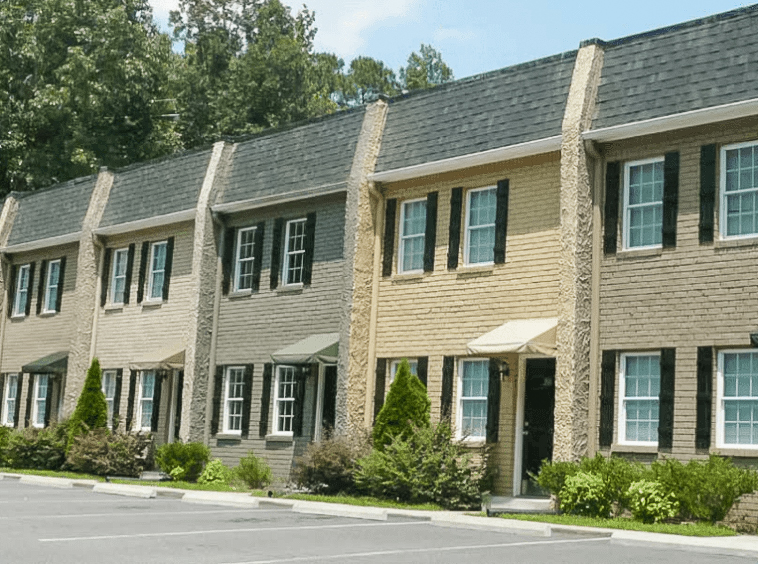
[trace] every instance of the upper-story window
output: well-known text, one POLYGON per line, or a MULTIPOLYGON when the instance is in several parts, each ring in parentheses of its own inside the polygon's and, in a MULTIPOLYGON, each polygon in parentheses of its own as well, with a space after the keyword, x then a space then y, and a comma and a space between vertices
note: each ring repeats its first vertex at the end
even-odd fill
POLYGON ((719 374, 717 386, 718 395, 717 402, 717 447, 758 448, 758 353, 743 350, 741 351, 724 351, 719 354, 719 374))
POLYGON ((305 252, 306 226, 306 218, 291 220, 287 222, 286 226, 283 281, 286 285, 295 284, 301 284, 303 281, 303 276, 305 252))
POLYGON ((165 274, 167 250, 167 241, 152 243, 150 262, 149 279, 148 300, 161 300, 163 296, 163 288, 165 281, 165 274))
POLYGON ((624 169, 624 228, 623 232, 624 248, 641 248, 662 246, 664 172, 664 158, 655 158, 645 160, 626 163, 624 169))
POLYGON ((660 361, 660 354, 625 354, 621 355, 619 395, 620 406, 619 423, 619 444, 642 444, 655 445, 658 441, 659 411, 660 381, 661 376, 660 361))
POLYGON ((721 147, 721 199, 720 203, 721 215, 720 221, 722 237, 741 237, 754 236, 758 234, 758 143, 754 141, 721 147))
POLYGON ((465 264, 490 264, 494 262, 495 229, 497 204, 497 187, 488 187, 483 189, 470 190, 467 195, 467 204, 465 242, 465 264))
POLYGON ((59 286, 61 265, 61 260, 56 260, 49 263, 48 264, 47 274, 45 283, 44 304, 43 313, 55 312, 58 298, 58 293, 62 290, 59 286))
POLYGON ((111 297, 111 303, 116 304, 123 304, 125 300, 126 282, 126 276, 128 261, 128 256, 129 252, 127 248, 119 249, 114 252, 112 275, 111 286, 112 290, 111 297))
POLYGON ((426 223, 426 199, 420 199, 403 202, 401 209, 400 224, 400 236, 398 269, 399 273, 418 272, 423 271, 424 261, 425 233, 426 223))
POLYGON ((15 425, 15 420, 16 404, 19 387, 19 374, 7 374, 5 380, 4 401, 2 407, 2 420, 0 424, 11 427, 15 425))
POLYGON ((253 283, 254 259, 254 254, 256 227, 240 229, 237 232, 237 237, 234 286, 235 291, 252 289, 253 283))
POLYGON ((30 271, 30 264, 26 264, 19 267, 18 268, 13 310, 13 316, 24 316, 26 313, 28 299, 30 271))

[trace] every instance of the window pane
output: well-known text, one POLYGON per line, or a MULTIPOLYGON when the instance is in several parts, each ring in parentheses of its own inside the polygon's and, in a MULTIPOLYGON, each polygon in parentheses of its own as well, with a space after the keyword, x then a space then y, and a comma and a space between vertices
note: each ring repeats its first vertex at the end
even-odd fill
POLYGON ((302 283, 303 277, 303 272, 305 241, 305 234, 306 220, 288 221, 287 228, 287 244, 285 252, 285 260, 286 284, 297 284, 302 283))
POLYGON ((43 426, 44 424, 46 407, 46 401, 48 390, 48 375, 38 375, 37 378, 36 403, 36 409, 35 424, 38 426, 43 426))
POLYGON ((748 235, 758 233, 758 164, 756 156, 757 146, 750 146, 726 151, 726 176, 725 180, 726 234, 730 236, 748 235))
POLYGON ((423 268, 424 245, 424 236, 416 236, 416 237, 405 239, 403 245, 403 271, 420 270, 423 268))
POLYGON ((663 161, 629 167, 629 179, 627 209, 627 243, 629 247, 653 246, 661 244, 662 238, 662 210, 663 188, 663 161))
POLYGON ((726 444, 741 444, 754 445, 758 443, 758 400, 725 400, 724 411, 724 440, 726 444))
POLYGON ((625 440, 635 442, 657 442, 659 411, 660 375, 660 357, 656 355, 630 355, 625 357, 624 390, 624 405, 626 417, 625 428, 625 440))
POLYGON ((487 404, 487 400, 468 400, 464 399, 462 403, 462 436, 467 437, 484 437, 486 432, 487 404))
POLYGON ((404 203, 404 222, 402 228, 402 232, 403 236, 417 235, 425 233, 426 213, 426 200, 422 200, 413 202, 404 203))

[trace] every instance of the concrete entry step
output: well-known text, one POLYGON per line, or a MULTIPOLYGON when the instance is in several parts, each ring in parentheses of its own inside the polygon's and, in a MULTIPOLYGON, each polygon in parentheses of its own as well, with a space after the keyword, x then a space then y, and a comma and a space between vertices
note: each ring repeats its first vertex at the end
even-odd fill
POLYGON ((489 514, 519 513, 526 514, 554 514, 558 512, 553 509, 550 498, 541 497, 531 497, 521 496, 517 497, 497 496, 493 496, 485 500, 484 509, 489 514))

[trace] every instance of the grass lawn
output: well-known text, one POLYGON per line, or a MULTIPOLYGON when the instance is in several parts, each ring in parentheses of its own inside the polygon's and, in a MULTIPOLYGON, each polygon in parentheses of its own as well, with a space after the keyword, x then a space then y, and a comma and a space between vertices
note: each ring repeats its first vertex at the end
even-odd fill
POLYGON ((0 467, 0 472, 43 476, 64 478, 80 480, 92 480, 100 482, 104 482, 105 478, 101 476, 90 475, 81 473, 69 472, 62 471, 42 470, 18 469, 0 467))
POLYGON ((287 499, 333 503, 338 503, 359 506, 368 506, 385 508, 406 509, 434 511, 442 510, 442 508, 434 504, 412 504, 389 500, 370 497, 339 495, 330 496, 310 494, 288 494, 280 497, 287 499))
MULTIPOLYGON (((649 532, 703 537, 722 536, 733 536, 737 534, 727 527, 716 526, 709 523, 673 524, 660 523, 656 524, 646 524, 626 518, 608 519, 584 517, 573 515, 510 514, 503 514, 496 517, 500 518, 542 522, 563 525, 570 525, 649 532)), ((477 513, 477 515, 484 515, 484 513, 477 513)))

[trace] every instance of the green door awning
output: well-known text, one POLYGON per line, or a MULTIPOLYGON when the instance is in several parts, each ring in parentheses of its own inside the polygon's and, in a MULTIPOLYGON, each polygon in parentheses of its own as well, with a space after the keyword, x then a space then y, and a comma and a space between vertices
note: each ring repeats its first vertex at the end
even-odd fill
POLYGON ((339 349, 339 333, 313 334, 312 335, 280 350, 271 355, 274 362, 278 364, 299 364, 324 363, 336 363, 338 359, 339 349))
POLYGON ((23 366, 21 372, 31 374, 65 374, 67 371, 68 351, 61 351, 43 357, 23 366))

